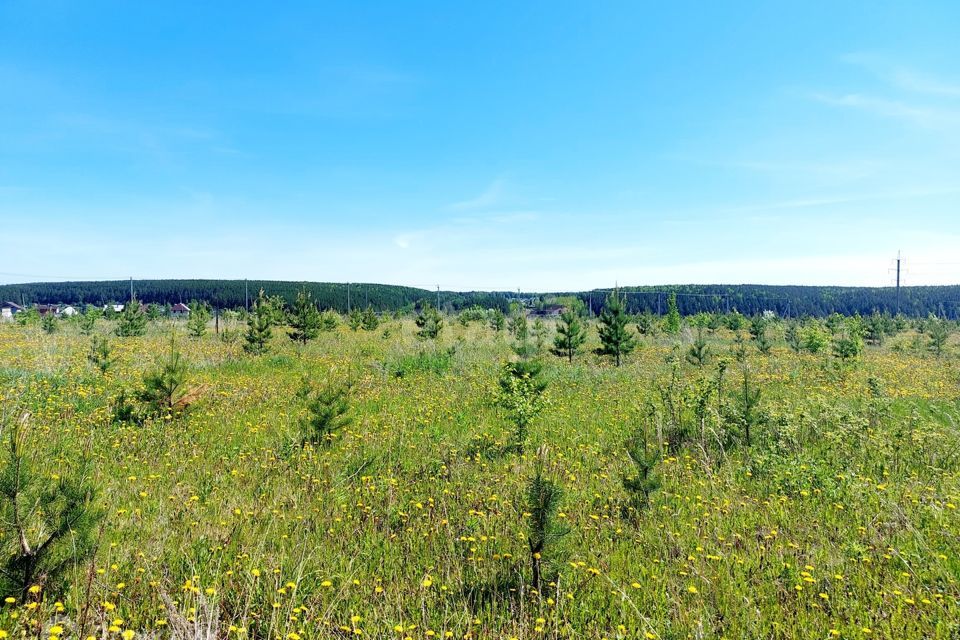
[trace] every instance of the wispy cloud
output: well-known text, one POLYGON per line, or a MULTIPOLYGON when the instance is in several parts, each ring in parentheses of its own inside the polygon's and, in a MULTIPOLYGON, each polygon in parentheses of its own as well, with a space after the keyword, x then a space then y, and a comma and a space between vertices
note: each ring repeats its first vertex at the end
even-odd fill
POLYGON ((952 195, 960 193, 960 187, 936 187, 934 188, 921 188, 897 191, 884 191, 864 193, 844 194, 829 196, 801 198, 731 207, 718 211, 724 214, 782 210, 816 208, 863 202, 900 200, 947 195, 952 195))
POLYGON ((393 236, 392 241, 395 246, 405 250, 417 245, 421 247, 427 246, 448 245, 453 241, 475 239, 481 236, 488 238, 504 234, 508 236, 514 235, 517 228, 529 223, 534 223, 541 219, 541 213, 536 211, 515 211, 511 212, 500 212, 469 217, 458 217, 441 224, 426 228, 400 232, 393 236))
POLYGON ((864 68, 890 85, 904 91, 925 94, 954 97, 960 97, 960 79, 944 78, 935 74, 904 65, 879 54, 863 52, 856 52, 841 56, 841 60, 849 64, 864 68))
POLYGON ((682 161, 706 167, 735 170, 741 170, 752 173, 846 181, 863 178, 873 175, 884 167, 884 162, 876 158, 849 158, 825 160, 813 159, 806 161, 800 161, 793 158, 780 160, 762 159, 750 159, 698 157, 690 154, 674 154, 669 157, 682 161))
POLYGON ((935 130, 951 129, 960 126, 960 109, 953 109, 912 103, 899 100, 881 98, 855 93, 840 95, 832 95, 820 93, 814 93, 811 97, 817 101, 828 105, 855 109, 881 116, 900 120, 923 128, 935 130))
POLYGON ((450 208, 457 211, 483 209, 492 207, 502 203, 506 185, 505 179, 501 178, 497 178, 491 182, 483 192, 476 197, 450 204, 450 208))
POLYGON ((901 121, 909 125, 932 131, 954 133, 960 132, 960 103, 953 99, 960 97, 960 81, 942 77, 930 72, 914 68, 880 54, 864 52, 854 52, 840 57, 842 62, 863 69, 883 83, 879 88, 838 93, 824 92, 812 92, 809 97, 820 103, 841 108, 852 109, 877 116, 901 121))
POLYGON ((900 87, 906 90, 922 93, 955 97, 960 97, 960 81, 953 82, 906 68, 895 68, 891 73, 892 80, 900 87))

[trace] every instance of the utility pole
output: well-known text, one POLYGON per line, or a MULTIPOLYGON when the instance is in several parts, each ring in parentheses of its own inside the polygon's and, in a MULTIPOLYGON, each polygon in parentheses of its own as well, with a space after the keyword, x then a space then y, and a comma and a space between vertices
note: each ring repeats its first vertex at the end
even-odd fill
POLYGON ((440 287, 438 283, 437 288, 437 309, 439 312, 440 308, 440 287))
POLYGON ((215 334, 219 336, 219 324, 220 312, 219 307, 215 307, 215 334))
POLYGON ((897 314, 901 313, 900 312, 900 283, 901 261, 901 255, 899 250, 896 262, 896 304, 897 314))
POLYGON ((133 280, 131 276, 130 279, 130 301, 132 302, 134 298, 133 284, 133 280))
POLYGON ((248 313, 249 311, 249 300, 248 281, 249 280, 245 279, 245 309, 248 313))

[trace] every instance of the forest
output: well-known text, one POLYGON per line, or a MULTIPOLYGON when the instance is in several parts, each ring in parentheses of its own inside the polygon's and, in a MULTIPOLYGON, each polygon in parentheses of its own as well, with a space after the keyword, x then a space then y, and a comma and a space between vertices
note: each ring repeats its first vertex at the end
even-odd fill
MULTIPOLYGON (((623 287, 619 289, 630 313, 664 314, 669 294, 675 294, 681 315, 737 311, 748 316, 769 311, 783 317, 824 317, 833 313, 869 315, 874 312, 920 317, 931 315, 956 320, 960 314, 960 286, 926 286, 904 287, 867 287, 749 285, 668 285, 652 287, 623 287)), ((529 292, 437 291, 384 284, 243 280, 133 280, 134 293, 143 303, 170 304, 200 300, 215 308, 242 308, 262 290, 269 296, 281 296, 289 305, 304 288, 320 307, 343 313, 354 307, 370 307, 376 312, 419 309, 426 301, 452 312, 475 306, 507 312, 511 301, 521 300, 529 307, 543 306, 572 297, 578 297, 594 316, 598 313, 610 289, 557 293, 529 292)), ((20 304, 102 304, 130 299, 131 281, 79 281, 0 285, 0 301, 11 301, 20 304)))
POLYGON ((624 295, 607 294, 595 318, 575 298, 558 318, 513 305, 508 312, 472 307, 450 315, 425 302, 418 311, 382 313, 356 307, 346 316, 319 307, 303 289, 291 303, 258 293, 247 314, 195 306, 188 319, 156 315, 136 304, 110 315, 93 306, 70 318, 26 312, 0 326, 0 638, 204 639, 246 638, 549 639, 818 638, 956 638, 960 632, 960 420, 957 321, 880 314, 795 319, 731 313, 681 315, 677 295, 666 296, 664 315, 628 312, 624 295))

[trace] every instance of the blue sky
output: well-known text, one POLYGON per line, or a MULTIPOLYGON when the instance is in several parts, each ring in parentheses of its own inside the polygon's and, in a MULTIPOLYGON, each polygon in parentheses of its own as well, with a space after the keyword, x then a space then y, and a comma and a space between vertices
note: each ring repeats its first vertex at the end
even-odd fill
POLYGON ((169 277, 261 278, 382 282, 451 289, 565 290, 620 285, 704 282, 890 285, 892 257, 904 251, 906 284, 960 283, 960 2, 771 2, 177 3, 0 1, 0 281, 169 277))

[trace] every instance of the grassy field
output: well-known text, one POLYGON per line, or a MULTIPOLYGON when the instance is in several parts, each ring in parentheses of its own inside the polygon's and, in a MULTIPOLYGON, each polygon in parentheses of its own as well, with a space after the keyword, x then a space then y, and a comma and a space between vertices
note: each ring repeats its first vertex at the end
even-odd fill
MULTIPOLYGON (((417 340, 412 320, 393 320, 371 332, 341 327, 302 347, 275 331, 270 353, 256 358, 210 334, 193 340, 176 321, 155 323, 144 338, 110 338, 117 361, 103 376, 87 360, 91 340, 69 325, 50 335, 35 327, 0 324, 0 391, 3 403, 3 439, 26 411, 25 453, 45 479, 87 472, 102 516, 94 534, 97 552, 19 601, 14 593, 0 611, 0 637, 70 638, 197 637, 315 638, 959 638, 960 629, 960 366, 955 355, 932 356, 909 331, 845 364, 826 354, 793 353, 779 337, 768 356, 749 345, 745 364, 731 357, 733 333, 722 329, 708 336, 714 357, 702 368, 683 359, 692 335, 645 337, 620 368, 590 352, 568 362, 545 354, 546 406, 532 422, 524 454, 510 450, 513 427, 496 402, 500 365, 512 357, 509 334, 448 321, 438 345, 417 340), (170 348, 172 331, 200 399, 184 414, 124 423, 112 420, 112 406, 121 389, 133 393, 170 348), (298 436, 307 409, 297 391, 304 381, 351 381, 349 424, 330 444, 301 446, 298 436), (542 552, 545 585, 532 590, 527 487, 538 462, 563 493, 555 516, 559 533, 542 552), (633 469, 624 443, 644 426, 653 441, 687 430, 655 467, 661 483, 644 510, 629 511, 623 481, 633 469), (762 393, 750 445, 733 420, 745 366, 762 393), (713 391, 719 355, 727 362, 722 394, 713 391)), ((4 553, 16 543, 5 522, 4 553)), ((96 331, 106 335, 111 327, 101 319, 96 331)))

